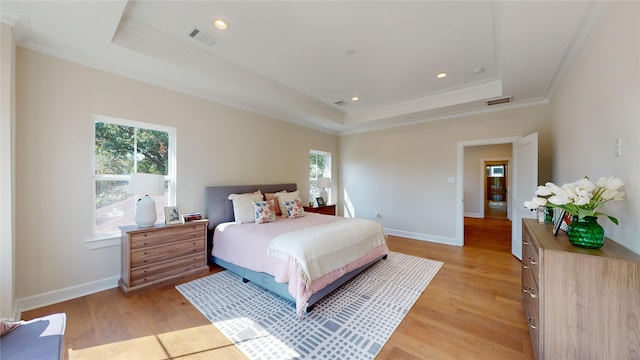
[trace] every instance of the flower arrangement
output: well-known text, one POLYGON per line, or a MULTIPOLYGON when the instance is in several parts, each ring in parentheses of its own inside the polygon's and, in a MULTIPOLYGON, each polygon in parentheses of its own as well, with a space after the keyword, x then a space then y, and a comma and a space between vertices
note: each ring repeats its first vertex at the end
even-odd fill
POLYGON ((624 191, 618 191, 624 184, 620 179, 611 177, 607 178, 602 177, 595 184, 587 177, 586 177, 575 182, 566 184, 560 187, 548 181, 544 186, 539 186, 532 200, 524 202, 524 206, 533 210, 545 206, 559 208, 570 214, 577 216, 581 219, 585 217, 597 217, 602 215, 606 216, 614 223, 618 226, 618 221, 615 217, 596 211, 608 201, 623 201, 626 195, 624 191))

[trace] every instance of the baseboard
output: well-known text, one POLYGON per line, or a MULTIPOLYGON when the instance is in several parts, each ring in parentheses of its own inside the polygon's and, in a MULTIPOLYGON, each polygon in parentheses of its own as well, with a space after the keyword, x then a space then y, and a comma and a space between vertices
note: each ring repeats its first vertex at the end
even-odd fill
POLYGON ((431 242, 457 246, 461 246, 464 244, 459 244, 455 238, 445 237, 433 235, 417 233, 409 232, 399 230, 384 228, 385 232, 390 235, 398 236, 418 240, 431 242))
POLYGON ((484 218, 484 215, 480 213, 464 213, 464 217, 477 218, 484 218))
POLYGON ((46 306, 98 292, 116 287, 120 276, 113 277, 74 286, 27 297, 18 299, 17 298, 16 303, 18 318, 20 318, 22 312, 46 306))

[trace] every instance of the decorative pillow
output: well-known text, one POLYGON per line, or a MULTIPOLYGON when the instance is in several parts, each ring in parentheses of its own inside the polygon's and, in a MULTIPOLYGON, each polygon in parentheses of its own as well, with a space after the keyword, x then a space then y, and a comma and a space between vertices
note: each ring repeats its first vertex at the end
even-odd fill
POLYGON ((279 192, 275 193, 276 197, 277 197, 278 201, 282 214, 283 217, 287 216, 286 209, 284 202, 287 201, 293 201, 296 199, 300 199, 299 195, 299 191, 289 192, 279 192))
MULTIPOLYGON (((266 201, 273 200, 274 202, 275 215, 278 216, 282 215, 281 209, 277 198, 276 193, 264 193, 266 201)), ((281 191, 284 193, 286 193, 286 189, 285 191, 281 191)))
POLYGON ((228 198, 233 201, 233 206, 234 216, 236 223, 249 223, 255 221, 253 201, 263 201, 262 193, 258 190, 252 193, 236 194, 230 194, 228 198))
POLYGON ((285 201, 285 210, 286 208, 288 218, 293 219, 302 217, 305 215, 303 205, 300 199, 296 199, 292 201, 285 201))
POLYGON ((276 215, 274 207, 274 200, 269 200, 267 201, 255 201, 253 202, 255 213, 255 224, 262 224, 276 221, 276 215))

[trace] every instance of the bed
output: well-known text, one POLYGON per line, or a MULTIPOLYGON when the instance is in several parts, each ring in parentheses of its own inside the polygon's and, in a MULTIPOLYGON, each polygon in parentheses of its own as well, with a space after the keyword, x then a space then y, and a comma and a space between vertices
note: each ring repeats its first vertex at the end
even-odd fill
MULTIPOLYGON (((227 186, 211 186, 205 188, 205 215, 209 220, 209 227, 207 244, 210 264, 216 264, 242 277, 244 282, 251 282, 294 302, 298 316, 310 311, 319 300, 378 261, 387 257, 386 237, 379 224, 369 220, 343 218, 306 212, 304 217, 294 219, 278 216, 277 221, 266 224, 246 223, 238 224, 235 219, 233 201, 228 199, 231 194, 247 194, 260 190, 262 194, 271 194, 283 191, 293 193, 298 189, 295 183, 282 184, 227 186), (277 245, 307 243, 311 248, 322 247, 325 252, 324 259, 312 263, 297 262, 296 257, 277 245), (336 264, 326 265, 322 262, 329 258, 330 263, 335 258, 345 257, 345 265, 335 268, 336 264), (327 246, 345 246, 342 250, 326 254, 327 246)), ((312 253, 323 253, 316 248, 312 253)))

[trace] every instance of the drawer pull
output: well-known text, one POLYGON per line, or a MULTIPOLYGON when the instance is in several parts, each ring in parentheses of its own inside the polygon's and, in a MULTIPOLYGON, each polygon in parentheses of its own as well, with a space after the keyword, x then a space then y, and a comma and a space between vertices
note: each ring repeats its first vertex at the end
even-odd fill
POLYGON ((532 288, 528 288, 528 292, 530 296, 530 297, 535 298, 539 297, 535 294, 535 290, 532 288))
POLYGON ((534 320, 534 318, 530 317, 528 319, 529 327, 533 329, 538 329, 538 327, 533 324, 534 320))
POLYGON ((528 293, 528 289, 530 288, 528 288, 524 285, 523 284, 522 289, 523 293, 528 293))
POLYGON ((536 265, 537 263, 534 258, 530 257, 528 258, 531 265, 536 265))
POLYGON ((526 263, 523 262, 522 265, 523 269, 528 269, 529 268, 526 264, 526 263))
POLYGON ((524 241, 522 242, 524 245, 528 245, 530 243, 526 240, 522 240, 524 241))

